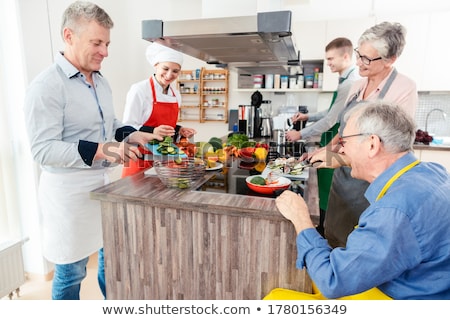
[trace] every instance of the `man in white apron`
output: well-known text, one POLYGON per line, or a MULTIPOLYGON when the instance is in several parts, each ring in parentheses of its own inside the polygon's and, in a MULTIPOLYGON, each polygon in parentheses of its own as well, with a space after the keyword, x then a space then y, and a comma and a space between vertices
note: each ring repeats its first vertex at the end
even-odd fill
POLYGON ((114 23, 105 11, 92 3, 82 2, 75 2, 68 7, 63 15, 62 36, 65 43, 64 51, 56 53, 55 63, 36 77, 27 90, 25 101, 25 119, 33 157, 41 166, 42 170, 39 186, 39 199, 41 207, 45 258, 55 264, 52 294, 52 299, 79 299, 80 285, 86 274, 86 265, 91 254, 99 250, 98 276, 100 288, 105 297, 105 283, 102 245, 103 246, 100 203, 90 199, 89 192, 107 183, 107 167, 113 163, 122 163, 137 159, 141 154, 136 145, 142 145, 155 138, 162 140, 161 136, 137 131, 131 127, 124 126, 115 118, 110 87, 99 71, 104 58, 108 56, 108 46, 110 42, 110 30, 114 23))

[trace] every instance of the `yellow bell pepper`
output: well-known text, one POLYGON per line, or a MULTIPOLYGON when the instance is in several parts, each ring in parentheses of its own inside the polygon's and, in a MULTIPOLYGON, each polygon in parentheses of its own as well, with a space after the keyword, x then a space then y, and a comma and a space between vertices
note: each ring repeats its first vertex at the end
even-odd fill
POLYGON ((265 161, 268 154, 268 152, 265 148, 261 147, 259 147, 255 149, 254 153, 255 157, 258 161, 258 162, 262 162, 265 161))

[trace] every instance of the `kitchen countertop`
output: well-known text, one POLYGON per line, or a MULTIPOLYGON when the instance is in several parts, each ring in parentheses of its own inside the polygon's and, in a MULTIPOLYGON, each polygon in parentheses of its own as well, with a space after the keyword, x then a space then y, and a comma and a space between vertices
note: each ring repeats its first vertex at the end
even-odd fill
MULTIPOLYGON (((189 190, 173 189, 166 188, 157 177, 147 175, 142 172, 101 187, 91 192, 91 198, 101 201, 105 261, 106 293, 107 299, 134 300, 199 300, 231 300, 260 300, 273 289, 278 287, 311 293, 312 288, 311 281, 305 269, 296 269, 296 234, 293 225, 278 212, 273 198, 201 191, 193 190, 205 183, 210 173, 189 190)), ((317 174, 315 169, 310 171, 304 197, 310 209, 313 221, 317 222, 319 217, 318 202, 317 174)))
POLYGON ((424 150, 443 151, 450 151, 450 146, 446 145, 430 145, 418 144, 414 144, 413 147, 414 150, 424 150))
MULTIPOLYGON (((99 188, 91 192, 91 197, 96 200, 117 202, 127 200, 164 207, 188 209, 198 210, 207 208, 211 213, 237 212, 240 214, 245 213, 255 217, 259 216, 276 220, 286 220, 277 210, 274 199, 234 194, 204 192, 195 190, 211 178, 211 174, 207 174, 204 179, 197 181, 191 189, 186 189, 166 188, 161 182, 158 177, 145 175, 144 171, 135 175, 118 180, 112 183, 99 188)), ((308 186, 308 191, 305 195, 305 199, 309 205, 311 217, 316 224, 318 222, 319 210, 317 206, 318 192, 316 171, 313 169, 309 171, 308 186)))

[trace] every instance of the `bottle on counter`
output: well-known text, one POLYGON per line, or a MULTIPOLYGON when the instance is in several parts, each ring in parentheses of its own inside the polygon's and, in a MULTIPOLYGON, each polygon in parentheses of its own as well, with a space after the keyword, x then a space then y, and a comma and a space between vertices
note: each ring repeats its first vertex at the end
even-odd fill
POLYGON ((313 88, 319 88, 319 68, 315 68, 314 71, 313 88))

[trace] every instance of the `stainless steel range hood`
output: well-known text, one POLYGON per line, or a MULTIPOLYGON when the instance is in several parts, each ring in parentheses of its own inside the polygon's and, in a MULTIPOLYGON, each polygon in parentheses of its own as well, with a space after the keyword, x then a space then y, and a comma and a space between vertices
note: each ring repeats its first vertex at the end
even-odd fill
POLYGON ((296 48, 292 37, 291 26, 291 11, 260 12, 255 16, 247 16, 180 21, 142 20, 142 38, 152 42, 157 42, 204 61, 222 67, 236 68, 240 71, 252 74, 267 73, 289 74, 292 68, 300 66, 300 55, 296 48))

